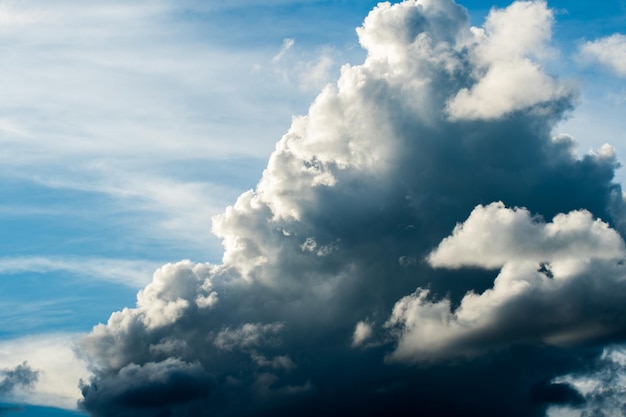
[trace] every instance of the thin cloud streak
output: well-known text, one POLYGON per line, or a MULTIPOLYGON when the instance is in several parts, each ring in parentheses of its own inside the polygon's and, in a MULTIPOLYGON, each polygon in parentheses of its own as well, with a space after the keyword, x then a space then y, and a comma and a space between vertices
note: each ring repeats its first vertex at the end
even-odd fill
POLYGON ((140 288, 146 285, 153 271, 157 269, 160 264, 152 261, 80 257, 56 257, 22 256, 20 257, 0 258, 0 274, 6 275, 28 273, 38 273, 42 274, 54 271, 61 271, 66 272, 76 277, 102 280, 136 288, 140 288))

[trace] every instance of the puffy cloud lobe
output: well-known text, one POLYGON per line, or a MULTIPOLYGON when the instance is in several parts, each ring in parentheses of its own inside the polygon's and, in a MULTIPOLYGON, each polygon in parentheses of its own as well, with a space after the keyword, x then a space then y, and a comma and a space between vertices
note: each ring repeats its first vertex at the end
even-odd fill
POLYGON ((89 350, 93 349, 94 356, 102 359, 95 366, 106 368, 121 369, 125 364, 134 362, 135 357, 139 358, 145 353, 137 350, 139 346, 169 355, 186 346, 185 339, 157 337, 153 343, 146 344, 144 338, 152 333, 175 323, 185 314, 189 315, 191 311, 207 308, 205 303, 195 301, 206 296, 210 287, 209 272, 212 267, 202 264, 193 264, 189 261, 176 264, 167 264, 155 272, 152 283, 138 293, 137 300, 137 308, 124 310, 112 314, 106 325, 101 324, 95 327, 91 335, 82 341, 84 345, 89 350))
POLYGON ((554 98, 568 99, 571 92, 540 71, 538 66, 527 60, 518 60, 518 61, 493 64, 471 89, 462 89, 448 104, 448 112, 452 118, 459 119, 485 118, 483 119, 497 118, 513 111, 528 108, 540 103, 551 104, 554 98))
POLYGON ((529 59, 531 55, 536 55, 546 50, 546 44, 551 35, 552 13, 544 2, 527 2, 516 2, 505 10, 492 10, 487 19, 484 29, 474 29, 477 45, 473 51, 472 57, 476 66, 472 75, 476 81, 471 87, 462 88, 448 103, 448 113, 452 119, 487 119, 498 118, 514 111, 535 107, 535 111, 542 110, 545 105, 552 105, 556 102, 570 100, 573 92, 551 77, 545 74, 537 64, 529 59))
POLYGON ((563 345, 579 343, 622 332, 626 325, 620 318, 624 316, 623 300, 626 295, 626 270, 622 264, 626 253, 622 238, 605 223, 593 219, 589 212, 576 211, 556 216, 550 224, 532 218, 526 209, 507 209, 499 202, 486 207, 478 206, 464 223, 456 227, 452 236, 446 238, 428 258, 432 266, 457 268, 465 266, 502 268, 492 287, 481 294, 471 292, 465 295, 455 310, 447 299, 434 302, 428 299, 428 291, 421 290, 400 300, 396 305, 386 326, 398 328, 399 336, 398 348, 391 354, 390 359, 409 361, 428 360, 475 354, 521 342, 538 342, 563 345))
POLYGON ((547 42, 552 15, 543 2, 522 2, 492 13, 484 29, 469 28, 467 12, 451 0, 423 0, 377 5, 357 31, 368 56, 361 66, 344 66, 338 84, 325 87, 305 115, 294 118, 291 127, 278 143, 256 188, 244 193, 214 221, 213 232, 223 240, 224 254, 221 265, 182 262, 162 267, 138 297, 137 306, 117 312, 83 339, 80 352, 92 362, 93 378, 84 385, 81 406, 94 416, 283 415, 382 415, 392 409, 399 415, 415 413, 414 404, 420 404, 421 415, 540 416, 550 402, 560 402, 550 382, 554 377, 579 370, 582 356, 594 357, 599 351, 584 342, 617 337, 624 327, 619 306, 621 266, 611 254, 575 264, 566 261, 590 246, 582 240, 590 238, 617 255, 624 251, 620 238, 596 217, 620 228, 623 203, 620 186, 611 183, 617 162, 609 147, 577 160, 572 138, 552 135, 553 127, 573 105, 558 82, 542 73, 533 52, 547 42), (494 283, 494 271, 458 271, 432 267, 422 260, 478 205, 483 206, 439 248, 444 263, 459 251, 474 259, 463 238, 474 235, 472 225, 511 235, 521 229, 551 254, 545 261, 510 235, 500 254, 479 253, 480 266, 503 268, 494 283), (521 60, 531 67, 527 91, 543 88, 545 79, 554 87, 546 96, 498 101, 498 89, 486 89, 481 99, 500 104, 479 114, 451 114, 451 105, 459 94, 473 94, 489 72, 508 68, 521 60), (516 19, 539 32, 512 40, 508 23, 516 19), (557 315, 550 309, 559 295, 572 298, 557 315), (591 319, 597 333, 582 335, 582 317, 591 319), (480 210, 498 212, 502 222, 481 220, 480 210), (556 219, 549 226, 531 218, 530 212, 556 219), (488 204, 498 200, 509 207, 527 207, 529 212, 488 204), (142 401, 152 393, 159 393, 159 402, 142 401), (529 308, 537 310, 529 321, 523 320, 529 308), (185 388, 183 394, 174 387, 179 379, 185 388), (585 304, 582 292, 594 295, 585 304), (405 363, 429 363, 415 368, 405 363), (605 316, 610 323, 592 319, 605 316), (455 357, 455 366, 444 361, 455 357))
POLYGON ((122 409, 131 410, 135 409, 144 410, 158 414, 160 409, 164 406, 171 407, 178 412, 179 408, 183 410, 190 408, 188 403, 206 397, 211 391, 211 380, 199 364, 187 363, 173 358, 160 362, 149 362, 142 365, 130 364, 122 368, 113 381, 103 377, 98 385, 84 386, 83 391, 86 407, 100 410, 95 415, 117 415, 121 416, 132 415, 122 409), (111 408, 111 398, 115 398, 121 409, 111 408))
POLYGON ((585 60, 590 61, 595 61, 607 67, 619 76, 626 77, 626 35, 617 33, 606 37, 583 43, 580 48, 581 57, 585 60))
POLYGON ((594 219, 590 212, 583 210, 558 215, 549 223, 545 223, 538 218, 534 218, 528 210, 521 208, 508 209, 499 201, 486 206, 478 205, 465 222, 456 226, 451 236, 444 239, 428 257, 428 262, 435 267, 457 268, 471 266, 487 268, 499 268, 508 263, 533 262, 537 264, 574 261, 587 261, 593 259, 620 259, 626 256, 626 249, 620 235, 599 219, 594 219))
POLYGON ((477 35, 484 38, 478 47, 478 52, 474 58, 484 65, 509 60, 515 60, 521 57, 539 56, 545 54, 549 48, 547 44, 550 39, 553 20, 553 14, 545 1, 520 1, 514 3, 505 9, 492 9, 483 28, 472 28, 477 35))

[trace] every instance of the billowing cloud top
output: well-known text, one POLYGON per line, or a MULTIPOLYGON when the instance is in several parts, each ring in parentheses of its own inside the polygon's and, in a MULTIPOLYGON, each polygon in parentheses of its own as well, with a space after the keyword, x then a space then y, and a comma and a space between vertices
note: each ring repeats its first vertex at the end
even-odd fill
POLYGON ((224 253, 222 265, 182 263, 164 265, 138 296, 136 307, 117 312, 82 340, 80 350, 93 366, 93 379, 84 383, 81 406, 94 416, 383 415, 541 416, 551 404, 579 404, 582 397, 567 383, 551 383, 557 376, 581 370, 583 359, 598 357, 604 344, 619 340, 626 329, 622 192, 612 180, 617 161, 610 146, 577 160, 572 138, 552 135, 554 126, 572 106, 576 92, 542 70, 540 60, 548 52, 553 14, 544 1, 518 2, 503 10, 492 10, 483 28, 471 28, 466 11, 451 0, 422 0, 378 4, 357 31, 368 58, 360 66, 344 66, 338 83, 325 87, 305 116, 295 118, 290 129, 278 143, 255 190, 248 191, 214 221, 214 232, 223 239, 224 253))

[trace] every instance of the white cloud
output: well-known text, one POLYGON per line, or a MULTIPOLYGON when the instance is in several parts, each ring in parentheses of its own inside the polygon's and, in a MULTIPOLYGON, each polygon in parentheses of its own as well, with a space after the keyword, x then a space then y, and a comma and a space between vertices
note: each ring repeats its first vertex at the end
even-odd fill
POLYGON ((356 326, 353 334, 352 341, 352 346, 355 347, 362 345, 366 341, 372 337, 373 331, 372 326, 368 323, 363 321, 359 321, 356 326))
POLYGON ((469 292, 463 297, 458 307, 454 309, 449 299, 432 301, 427 290, 421 289, 397 302, 386 326, 398 335, 398 347, 389 357, 393 360, 412 362, 436 360, 449 357, 477 355, 524 341, 560 345, 577 344, 610 334, 626 324, 617 318, 623 313, 622 298, 626 293, 626 270, 623 265, 626 248, 620 235, 605 223, 594 219, 589 212, 577 211, 557 215, 549 224, 533 217, 525 209, 508 209, 500 202, 476 207, 466 221, 455 228, 453 235, 445 239, 428 257, 429 263, 436 267, 456 268, 469 266, 501 269, 491 288, 481 293, 469 292), (605 320, 608 313, 613 319, 605 320))
POLYGON ((498 118, 515 111, 527 109, 541 103, 550 103, 560 99, 566 99, 573 94, 571 90, 543 72, 539 65, 529 58, 550 54, 547 44, 550 39, 553 16, 545 1, 526 1, 514 3, 505 9, 492 9, 486 21, 484 29, 473 28, 475 46, 473 58, 477 65, 475 72, 476 83, 471 88, 463 88, 449 101, 447 110, 452 119, 489 119, 498 118))
POLYGON ((514 61, 522 57, 540 57, 550 54, 548 43, 551 38, 552 26, 554 22, 553 10, 549 9, 546 1, 540 0, 538 1, 518 1, 503 9, 494 8, 490 11, 483 28, 472 28, 478 39, 477 53, 474 58, 481 64, 487 66, 494 63, 505 61, 514 61))
POLYGON ((279 51, 272 59, 273 63, 278 63, 288 51, 292 48, 295 43, 295 40, 291 38, 288 38, 284 39, 281 47, 279 51))
POLYGON ((521 59, 516 61, 499 62, 492 65, 474 86, 469 89, 463 89, 449 102, 448 111, 452 119, 487 119, 498 118, 510 112, 529 108, 539 103, 549 103, 556 98, 564 98, 569 96, 571 92, 552 78, 543 73, 539 67, 526 59, 521 59))
POLYGON ((445 238, 428 257, 428 262, 435 267, 457 268, 471 266, 487 268, 499 268, 510 262, 518 262, 551 263, 557 261, 585 261, 591 259, 617 259, 626 256, 626 249, 620 235, 599 219, 595 219, 588 211, 575 211, 568 214, 559 214, 549 223, 544 223, 524 208, 507 209, 503 203, 499 202, 484 206, 480 205, 475 208, 466 221, 456 226, 451 237, 445 238))
POLYGON ((56 271, 68 272, 78 277, 86 277, 99 279, 133 287, 140 288, 149 283, 149 278, 160 264, 148 261, 82 257, 45 257, 23 256, 21 257, 14 257, 0 258, 0 274, 15 274, 28 272, 41 273, 56 271))
POLYGON ((336 69, 336 65, 330 52, 326 53, 322 52, 318 57, 316 61, 306 63, 305 66, 300 75, 300 87, 306 91, 314 90, 318 91, 321 87, 330 82, 332 78, 332 72, 336 69))
POLYGON ((605 66, 619 76, 626 77, 626 35, 616 33, 612 35, 583 43, 580 48, 580 55, 583 60, 592 62, 595 61, 605 66))
POLYGON ((0 367, 5 368, 13 367, 26 360, 32 369, 39 372, 37 381, 30 391, 22 392, 17 391, 11 399, 15 402, 71 409, 76 409, 78 399, 82 396, 78 384, 80 379, 87 379, 90 374, 85 361, 77 357, 74 350, 76 341, 81 336, 77 334, 56 333, 52 334, 35 335, 0 341, 0 367))

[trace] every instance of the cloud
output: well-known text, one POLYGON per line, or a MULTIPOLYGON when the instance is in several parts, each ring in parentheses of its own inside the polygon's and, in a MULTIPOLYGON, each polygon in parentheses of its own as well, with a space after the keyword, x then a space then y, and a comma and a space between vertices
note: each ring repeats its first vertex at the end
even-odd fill
MULTIPOLYGON (((218 213, 243 190, 251 186, 263 166, 257 155, 268 153, 286 125, 301 94, 296 88, 281 92, 291 97, 267 110, 267 102, 276 103, 276 88, 282 84, 273 73, 250 73, 255 62, 269 62, 274 52, 267 41, 239 42, 235 49, 223 44, 224 36, 215 36, 214 13, 203 14, 197 3, 156 0, 151 2, 95 1, 88 5, 73 1, 48 2, 39 0, 18 1, 0 4, 1 45, 7 59, 0 71, 0 87, 6 99, 1 103, 0 139, 3 149, 0 159, 0 177, 4 182, 23 181, 26 187, 38 186, 46 193, 55 194, 81 192, 81 199, 60 197, 65 205, 80 206, 78 220, 111 217, 113 221, 142 235, 141 246, 150 250, 166 241, 199 253, 219 253, 219 242, 210 238, 210 217, 218 213), (96 210, 82 210, 82 206, 95 197, 101 199, 96 210), (218 186, 211 176, 221 183, 227 178, 235 179, 226 186, 218 186)), ((227 27, 248 20, 236 13, 215 11, 227 27)), ((20 188, 13 193, 17 199, 27 194, 20 188)), ((14 200, 6 197, 4 205, 14 200)))
POLYGON ((584 42, 580 47, 580 56, 585 61, 596 62, 606 67, 619 76, 626 77, 626 36, 622 34, 616 33, 612 35, 591 41, 584 42))
POLYGON ((17 10, 9 4, 2 4, 0 7, 0 23, 3 27, 19 25, 20 26, 33 24, 45 18, 45 13, 37 10, 33 10, 23 11, 17 10))
POLYGON ((373 332, 372 327, 368 322, 359 321, 356 326, 353 335, 352 342, 352 346, 354 347, 362 345, 366 341, 371 338, 373 332))
POLYGON ((77 399, 80 395, 78 384, 79 380, 88 378, 87 364, 75 354, 74 347, 80 335, 65 333, 52 333, 6 340, 0 342, 0 367, 9 368, 9 381, 12 385, 13 389, 5 399, 15 403, 30 404, 55 407, 67 409, 75 409, 77 399), (15 369, 15 363, 23 363, 15 369), (24 364, 26 357, 28 362, 24 364))
POLYGON ((83 385, 81 407, 93 416, 284 415, 349 415, 418 414, 426 416, 540 416, 552 405, 581 404, 575 388, 554 378, 582 371, 587 362, 600 356, 604 344, 619 340, 626 329, 623 307, 624 203, 620 186, 612 182, 618 162, 610 146, 577 158, 573 138, 552 131, 573 106, 574 92, 542 71, 539 60, 548 46, 552 13, 542 1, 516 3, 505 9, 492 11, 484 28, 471 28, 466 10, 450 0, 422 0, 378 4, 357 31, 368 56, 363 64, 343 67, 337 84, 325 86, 304 116, 297 117, 277 144, 256 187, 240 195, 236 202, 214 218, 213 231, 223 241, 224 253, 221 264, 182 262, 164 265, 138 294, 136 306, 113 313, 106 324, 99 324, 80 341, 79 349, 94 373, 83 385), (511 29, 518 20, 521 34, 511 29))
POLYGON ((338 54, 336 50, 328 46, 320 47, 315 51, 312 52, 295 47, 295 40, 291 38, 285 38, 279 51, 272 59, 273 71, 278 74, 287 85, 292 85, 296 86, 303 91, 318 91, 325 85, 331 82, 333 74, 339 71, 335 61, 338 54))
MULTIPOLYGON (((157 363, 148 363, 141 365, 130 364, 119 371, 118 379, 109 384, 105 378, 99 387, 83 386, 83 395, 91 400, 106 402, 111 400, 106 396, 111 396, 128 408, 153 409, 180 403, 184 404, 209 395, 211 390, 211 379, 199 364, 189 364, 173 358, 157 363), (103 392, 104 396, 89 395, 92 390, 103 392), (118 383, 123 381, 123 385, 118 383)), ((95 403, 87 405, 96 409, 99 404, 95 403)))
POLYGON ((39 377, 39 372, 30 367, 27 362, 24 362, 12 369, 7 369, 0 371, 0 374, 3 378, 0 384, 0 395, 5 395, 10 394, 19 389, 29 389, 36 383, 39 377))
POLYGON ((43 273, 54 271, 64 271, 79 276, 86 276, 134 287, 142 287, 149 282, 148 278, 158 265, 153 262, 145 261, 116 259, 73 257, 12 257, 10 258, 0 258, 0 274, 15 274, 28 272, 43 273))
POLYGON ((291 38, 288 38, 284 39, 281 47, 279 51, 272 59, 273 63, 278 63, 283 57, 293 46, 295 42, 295 40, 291 38))
POLYGON ((622 416, 624 412, 624 406, 623 397, 626 392, 625 375, 626 358, 623 345, 613 345, 607 347, 599 358, 594 361, 593 370, 589 372, 563 376, 556 379, 557 383, 567 384, 576 388, 584 400, 584 404, 580 404, 576 407, 555 407, 549 411, 549 417, 555 417, 562 415, 569 415, 615 417, 622 416))
POLYGON ((438 267, 457 268, 471 266, 486 268, 500 268, 510 263, 520 263, 531 262, 536 264, 586 261, 591 259, 618 260, 626 256, 626 249, 620 235, 607 224, 598 219, 594 219, 590 212, 583 210, 558 215, 549 223, 545 223, 523 208, 508 209, 500 202, 485 206, 479 205, 471 213, 468 219, 455 227, 452 236, 445 238, 427 258, 431 266, 438 267))
POLYGON ((617 232, 584 210, 558 215, 548 224, 532 218, 529 212, 523 209, 510 210, 497 202, 486 207, 478 206, 464 223, 456 227, 452 236, 446 238, 428 258, 430 264, 437 267, 466 267, 501 268, 492 288, 480 293, 468 292, 454 310, 449 299, 431 301, 427 290, 418 289, 415 294, 403 298, 394 307, 392 315, 385 325, 398 330, 398 345, 389 359, 412 362, 475 354, 521 342, 566 345, 577 344, 622 332, 626 325, 619 318, 624 316, 623 300, 626 295, 626 269, 622 266, 626 255, 624 242, 617 232))
POLYGON ((573 92, 553 78, 544 73, 538 65, 529 57, 541 55, 548 49, 546 45, 550 38, 553 16, 545 2, 526 2, 515 2, 505 10, 492 9, 486 21, 483 29, 474 29, 474 35, 481 38, 473 56, 475 63, 475 70, 473 76, 477 81, 469 88, 462 88, 448 103, 448 114, 454 119, 497 118, 514 111, 534 107, 536 111, 542 109, 541 103, 550 104, 571 100, 573 92))

